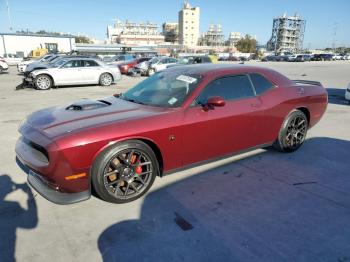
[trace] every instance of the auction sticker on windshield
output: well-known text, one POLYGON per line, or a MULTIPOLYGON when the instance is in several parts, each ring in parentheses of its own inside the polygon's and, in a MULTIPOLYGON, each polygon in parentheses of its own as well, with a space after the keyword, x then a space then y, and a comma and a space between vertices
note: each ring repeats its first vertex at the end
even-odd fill
POLYGON ((197 79, 189 76, 183 75, 179 75, 176 79, 180 81, 181 81, 191 84, 197 81, 197 79))

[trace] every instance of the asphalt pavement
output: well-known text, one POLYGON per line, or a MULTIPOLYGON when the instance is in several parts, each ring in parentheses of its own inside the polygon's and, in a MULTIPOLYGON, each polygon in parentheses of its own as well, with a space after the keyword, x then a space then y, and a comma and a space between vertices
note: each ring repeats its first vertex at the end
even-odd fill
POLYGON ((16 166, 14 148, 19 135, 17 128, 26 116, 36 110, 55 105, 64 105, 83 98, 101 98, 125 91, 144 78, 138 77, 125 77, 118 83, 109 87, 91 86, 69 87, 40 91, 21 86, 22 76, 17 74, 15 67, 11 67, 8 73, 0 74, 0 262, 17 261, 176 261, 330 261, 342 262, 350 260, 350 106, 344 99, 345 88, 350 81, 350 61, 296 63, 278 62, 249 62, 245 63, 273 68, 293 79, 303 79, 321 81, 329 93, 329 105, 323 118, 308 134, 306 143, 296 153, 286 154, 262 149, 180 172, 156 180, 150 192, 140 199, 129 204, 119 205, 107 203, 95 197, 87 201, 67 206, 56 205, 45 200, 26 184, 26 175, 16 166))

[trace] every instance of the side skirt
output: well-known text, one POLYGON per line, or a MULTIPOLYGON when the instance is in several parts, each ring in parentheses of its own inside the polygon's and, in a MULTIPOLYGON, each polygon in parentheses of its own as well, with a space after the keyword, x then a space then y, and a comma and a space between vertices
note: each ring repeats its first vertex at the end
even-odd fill
POLYGON ((273 141, 269 143, 263 144, 245 149, 232 153, 202 161, 186 165, 178 168, 172 169, 162 173, 161 176, 161 177, 165 176, 188 169, 206 164, 217 161, 227 158, 235 156, 252 151, 259 149, 265 148, 273 145, 273 141))

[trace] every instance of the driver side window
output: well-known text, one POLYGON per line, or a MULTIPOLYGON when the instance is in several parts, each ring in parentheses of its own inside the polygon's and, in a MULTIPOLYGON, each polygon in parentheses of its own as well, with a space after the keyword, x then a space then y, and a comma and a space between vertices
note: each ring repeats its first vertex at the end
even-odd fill
POLYGON ((195 103, 201 105, 205 105, 210 97, 219 96, 223 98, 223 99, 227 101, 231 100, 235 100, 244 98, 253 97, 255 94, 252 87, 247 75, 237 75, 233 76, 229 76, 217 79, 208 84, 197 98, 195 103))

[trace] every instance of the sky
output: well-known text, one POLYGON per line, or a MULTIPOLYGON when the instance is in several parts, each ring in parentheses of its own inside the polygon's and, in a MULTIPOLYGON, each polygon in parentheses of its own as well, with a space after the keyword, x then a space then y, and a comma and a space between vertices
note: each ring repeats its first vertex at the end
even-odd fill
MULTIPOLYGON (((350 47, 350 0, 315 1, 307 0, 252 0, 248 1, 240 0, 189 0, 191 6, 200 6, 200 31, 204 32, 208 30, 210 24, 216 24, 220 23, 227 38, 230 31, 256 36, 259 44, 265 44, 271 36, 273 18, 284 14, 293 15, 297 13, 306 20, 306 27, 303 48, 322 48, 336 46, 343 46, 350 47)), ((178 22, 178 12, 183 4, 183 0, 69 0, 59 0, 55 1, 41 0, 32 1, 24 0, 7 0, 9 4, 13 30, 22 30, 37 31, 42 30, 78 34, 84 34, 101 40, 106 38, 107 25, 113 24, 116 18, 123 21, 127 19, 134 22, 149 21, 157 23, 161 32, 161 24, 165 22, 178 22)), ((7 14, 6 0, 0 0, 0 32, 10 32, 10 26, 7 14)))

